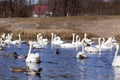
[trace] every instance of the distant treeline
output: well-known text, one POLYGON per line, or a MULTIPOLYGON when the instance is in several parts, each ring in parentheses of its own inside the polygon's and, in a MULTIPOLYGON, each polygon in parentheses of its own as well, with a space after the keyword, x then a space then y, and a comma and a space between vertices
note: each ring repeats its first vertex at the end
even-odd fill
MULTIPOLYGON (((120 15, 120 0, 45 0, 47 2, 43 4, 46 4, 47 4, 49 8, 50 9, 48 10, 53 12, 53 16, 71 16, 88 15, 120 15)), ((36 0, 0 0, 0 17, 31 17, 33 13, 33 7, 37 4, 34 4, 36 0)), ((43 5, 42 1, 45 1, 43 0, 38 0, 38 5, 43 5)))

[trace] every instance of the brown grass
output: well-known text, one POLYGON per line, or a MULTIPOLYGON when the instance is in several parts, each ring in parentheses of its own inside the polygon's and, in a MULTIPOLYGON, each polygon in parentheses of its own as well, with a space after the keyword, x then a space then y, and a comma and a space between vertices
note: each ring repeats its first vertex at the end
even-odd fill
MULTIPOLYGON (((39 33, 41 33, 45 39, 46 38, 51 39, 51 33, 54 33, 61 37, 62 39, 67 40, 71 39, 72 37, 72 33, 74 33, 80 36, 81 37, 83 37, 84 33, 84 32, 76 30, 68 29, 52 29, 48 30, 44 29, 36 30, 37 29, 32 30, 34 29, 29 29, 25 30, 21 29, 22 30, 18 29, 20 30, 14 30, 12 31, 13 35, 15 34, 17 34, 13 37, 16 38, 19 36, 17 35, 18 33, 22 35, 22 39, 25 40, 31 40, 29 39, 34 40, 36 40, 36 35, 39 33)), ((96 34, 88 33, 89 35, 88 36, 89 38, 98 36, 96 34)))
POLYGON ((91 38, 98 36, 102 36, 107 38, 107 37, 111 36, 115 36, 119 38, 120 26, 119 28, 120 22, 120 16, 76 16, 72 17, 60 17, 42 18, 10 18, 0 19, 0 35, 1 34, 4 32, 7 33, 12 32, 14 34, 14 38, 18 38, 18 35, 19 33, 22 34, 22 39, 26 40, 31 39, 36 39, 36 36, 38 32, 42 33, 43 37, 49 38, 49 39, 51 38, 51 34, 52 32, 57 34, 58 35, 62 37, 62 39, 70 39, 72 35, 70 34, 74 33, 80 35, 80 37, 83 37, 83 35, 86 31, 88 33, 88 37, 91 38), (4 24, 2 23, 1 22, 2 21, 4 21, 4 24))

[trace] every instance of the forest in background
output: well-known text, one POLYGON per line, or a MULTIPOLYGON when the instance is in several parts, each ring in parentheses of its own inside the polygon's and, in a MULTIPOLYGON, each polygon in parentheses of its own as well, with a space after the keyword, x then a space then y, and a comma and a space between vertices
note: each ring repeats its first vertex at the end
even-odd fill
POLYGON ((0 16, 1 18, 14 17, 32 17, 33 13, 33 9, 35 5, 38 5, 47 4, 49 8, 49 11, 53 12, 53 16, 55 17, 60 16, 79 16, 84 15, 82 16, 91 15, 120 15, 120 0, 39 0, 37 1, 38 3, 37 2, 36 4, 36 0, 0 0, 0 16), (42 2, 45 1, 44 3, 42 2))

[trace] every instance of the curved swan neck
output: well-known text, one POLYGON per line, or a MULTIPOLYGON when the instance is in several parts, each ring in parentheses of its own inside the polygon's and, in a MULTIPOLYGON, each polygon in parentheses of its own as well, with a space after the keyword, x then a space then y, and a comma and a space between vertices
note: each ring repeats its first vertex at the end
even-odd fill
POLYGON ((114 59, 116 59, 118 52, 119 48, 119 44, 117 42, 116 47, 116 49, 114 59))
POLYGON ((79 40, 79 36, 77 34, 76 36, 76 42, 80 41, 79 40))
POLYGON ((40 35, 41 37, 41 33, 38 33, 37 36, 37 40, 38 42, 40 35))
POLYGON ((102 37, 102 41, 103 39, 102 44, 106 43, 105 42, 105 38, 103 37, 102 37))

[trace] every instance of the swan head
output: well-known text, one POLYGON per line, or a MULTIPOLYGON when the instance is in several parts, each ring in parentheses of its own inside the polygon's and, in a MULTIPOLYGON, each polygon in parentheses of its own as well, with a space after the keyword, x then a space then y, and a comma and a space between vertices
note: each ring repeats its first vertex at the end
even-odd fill
POLYGON ((51 33, 52 36, 54 33, 51 33))
POLYGON ((72 33, 73 37, 75 34, 76 33, 72 33))
POLYGON ((22 34, 19 34, 19 38, 21 35, 22 34))

